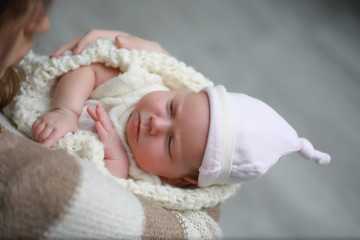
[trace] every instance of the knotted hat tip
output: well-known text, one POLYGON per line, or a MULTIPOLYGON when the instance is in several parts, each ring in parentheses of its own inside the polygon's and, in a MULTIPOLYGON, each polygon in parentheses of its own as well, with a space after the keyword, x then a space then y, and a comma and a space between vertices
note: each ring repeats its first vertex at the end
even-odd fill
POLYGON ((305 138, 301 138, 302 142, 302 146, 300 150, 299 149, 299 154, 305 158, 309 160, 311 160, 319 164, 320 165, 327 165, 330 163, 331 159, 330 155, 326 153, 314 149, 313 145, 306 139, 305 138))

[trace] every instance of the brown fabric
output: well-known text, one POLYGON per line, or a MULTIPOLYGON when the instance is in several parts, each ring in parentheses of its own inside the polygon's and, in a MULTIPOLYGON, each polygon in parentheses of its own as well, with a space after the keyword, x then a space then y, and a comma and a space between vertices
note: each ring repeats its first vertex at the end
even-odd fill
POLYGON ((76 188, 80 181, 80 167, 74 159, 64 151, 54 151, 40 145, 30 140, 15 135, 4 128, 0 126, 0 235, 0 239, 18 238, 37 239, 42 236, 48 228, 50 226, 65 213, 75 192, 76 188))
POLYGON ((144 228, 143 232, 142 239, 186 239, 186 233, 185 224, 181 223, 179 218, 172 212, 163 208, 149 200, 146 199, 140 195, 136 195, 140 201, 142 205, 145 212, 145 219, 144 228))
POLYGON ((220 204, 216 205, 215 207, 211 208, 209 208, 205 209, 205 211, 208 215, 214 219, 214 221, 219 222, 220 218, 220 204))

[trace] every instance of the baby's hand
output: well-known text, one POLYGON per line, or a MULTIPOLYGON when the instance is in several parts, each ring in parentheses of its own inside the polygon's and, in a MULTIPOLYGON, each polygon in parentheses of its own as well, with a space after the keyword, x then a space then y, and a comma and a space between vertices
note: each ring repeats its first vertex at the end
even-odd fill
POLYGON ((90 107, 87 108, 88 113, 95 122, 95 126, 99 136, 101 142, 104 144, 105 158, 114 159, 118 158, 117 154, 118 152, 119 146, 122 146, 121 141, 116 131, 113 126, 109 117, 103 108, 99 103, 96 107, 96 111, 90 107))
POLYGON ((78 117, 75 113, 70 110, 63 108, 44 114, 34 122, 32 126, 32 135, 35 140, 39 142, 48 147, 50 147, 63 137, 69 132, 73 132, 78 129, 78 117))
POLYGON ((87 108, 88 113, 95 122, 95 126, 99 135, 100 140, 104 146, 105 160, 104 158, 106 168, 110 171, 111 174, 117 177, 123 178, 127 178, 128 174, 129 163, 127 156, 126 151, 122 143, 118 134, 114 128, 109 117, 103 108, 99 103, 96 108, 96 111, 90 107, 87 108))

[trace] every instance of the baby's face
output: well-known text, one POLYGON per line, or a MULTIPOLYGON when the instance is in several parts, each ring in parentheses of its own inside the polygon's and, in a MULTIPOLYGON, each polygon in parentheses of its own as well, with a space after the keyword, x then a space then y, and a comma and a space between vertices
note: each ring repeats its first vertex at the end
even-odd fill
POLYGON ((184 91, 159 91, 147 94, 140 100, 128 121, 126 131, 126 138, 138 165, 146 171, 168 178, 180 178, 186 176, 200 167, 207 142, 210 115, 209 104, 207 94, 203 92, 197 93, 192 93, 184 91))

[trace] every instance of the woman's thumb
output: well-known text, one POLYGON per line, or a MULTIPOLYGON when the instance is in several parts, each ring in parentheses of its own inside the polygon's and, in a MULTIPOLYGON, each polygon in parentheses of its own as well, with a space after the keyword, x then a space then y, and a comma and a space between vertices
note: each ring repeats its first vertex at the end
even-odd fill
POLYGON ((129 49, 131 48, 129 38, 128 40, 128 36, 121 36, 119 35, 115 37, 115 44, 116 44, 118 48, 122 48, 129 49))

